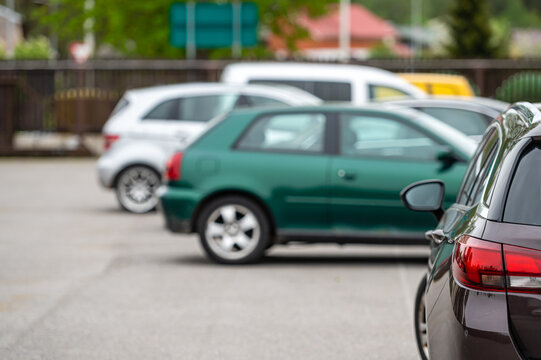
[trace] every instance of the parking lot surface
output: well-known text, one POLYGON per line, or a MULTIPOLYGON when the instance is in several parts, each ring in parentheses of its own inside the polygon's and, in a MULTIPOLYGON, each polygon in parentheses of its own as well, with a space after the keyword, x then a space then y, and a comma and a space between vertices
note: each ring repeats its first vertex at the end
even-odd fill
POLYGON ((113 193, 98 187, 93 159, 9 159, 0 161, 0 326, 0 359, 359 359, 418 359, 413 330, 413 302, 417 284, 424 271, 428 249, 424 247, 310 245, 273 248, 262 263, 248 266, 220 266, 209 261, 201 250, 196 236, 173 235, 164 230, 160 213, 141 215, 130 214, 119 210, 113 193))

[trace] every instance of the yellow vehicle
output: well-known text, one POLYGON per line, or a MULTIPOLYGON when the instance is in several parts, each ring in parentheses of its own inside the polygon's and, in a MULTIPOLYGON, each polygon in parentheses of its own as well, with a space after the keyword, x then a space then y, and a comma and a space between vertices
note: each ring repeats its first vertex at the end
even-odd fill
POLYGON ((467 79, 463 76, 459 75, 442 74, 430 73, 398 73, 399 76, 423 90, 428 94, 433 95, 471 96, 475 96, 475 94, 467 79))

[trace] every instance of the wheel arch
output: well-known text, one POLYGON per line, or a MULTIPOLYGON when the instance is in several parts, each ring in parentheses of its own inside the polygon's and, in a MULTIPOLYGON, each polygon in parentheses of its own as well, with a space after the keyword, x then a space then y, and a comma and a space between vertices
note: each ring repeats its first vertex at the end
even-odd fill
POLYGON ((115 189, 117 188, 117 184, 120 176, 123 172, 132 167, 139 166, 147 167, 148 168, 156 173, 160 179, 161 184, 163 181, 163 177, 160 170, 156 168, 157 167, 153 164, 147 162, 140 161, 136 162, 132 162, 125 164, 118 170, 114 176, 112 184, 112 188, 115 189))
POLYGON ((242 190, 232 189, 225 190, 221 190, 213 193, 209 195, 200 202, 195 209, 190 220, 190 227, 192 232, 198 232, 197 225, 197 219, 201 213, 204 208, 211 202, 219 198, 230 196, 238 196, 246 198, 252 201, 258 205, 261 209, 267 218, 269 222, 270 230, 270 235, 275 237, 276 233, 276 223, 273 215, 269 208, 261 198, 254 194, 250 192, 242 190))

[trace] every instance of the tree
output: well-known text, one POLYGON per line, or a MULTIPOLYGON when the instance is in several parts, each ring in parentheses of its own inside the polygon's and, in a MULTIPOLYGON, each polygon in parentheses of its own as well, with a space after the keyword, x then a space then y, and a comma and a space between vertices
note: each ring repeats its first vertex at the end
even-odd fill
MULTIPOLYGON (((109 45, 124 55, 133 57, 164 58, 176 58, 183 57, 184 51, 180 49, 175 49, 169 45, 169 8, 175 0, 132 1, 120 0, 95 0, 94 10, 84 12, 84 0, 49 0, 46 6, 41 6, 33 11, 32 18, 56 35, 59 41, 59 52, 66 57, 66 45, 72 41, 81 41, 83 37, 83 24, 87 18, 94 18, 94 31, 98 45, 109 45)), ((259 7, 260 27, 265 30, 269 30, 278 35, 287 34, 288 45, 294 46, 295 40, 307 36, 306 31, 295 23, 296 15, 301 11, 307 10, 311 15, 317 15, 325 13, 326 5, 333 0, 314 1, 308 0, 255 0, 259 7)))
POLYGON ((486 0, 455 0, 454 4, 452 5, 447 23, 449 27, 451 42, 447 47, 450 56, 457 58, 491 58, 496 56, 498 52, 498 46, 493 41, 493 36, 490 23, 490 17, 486 0))

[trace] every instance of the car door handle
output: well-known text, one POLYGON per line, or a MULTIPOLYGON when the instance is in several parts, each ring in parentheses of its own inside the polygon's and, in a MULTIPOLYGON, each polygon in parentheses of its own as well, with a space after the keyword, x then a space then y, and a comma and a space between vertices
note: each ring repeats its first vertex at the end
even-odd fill
POLYGON ((337 175, 341 178, 345 180, 354 180, 356 177, 357 176, 353 173, 349 173, 343 169, 339 169, 341 170, 338 170, 337 175))
POLYGON ((435 229, 437 230, 433 230, 425 232, 425 237, 428 241, 433 240, 436 244, 440 244, 445 241, 449 243, 452 243, 451 239, 446 235, 444 234, 443 230, 439 229, 435 229))

